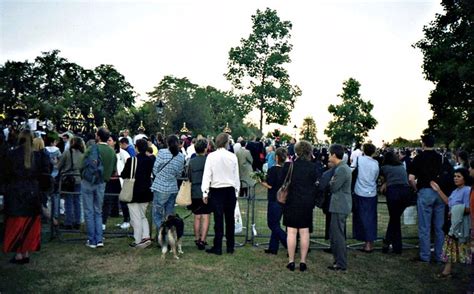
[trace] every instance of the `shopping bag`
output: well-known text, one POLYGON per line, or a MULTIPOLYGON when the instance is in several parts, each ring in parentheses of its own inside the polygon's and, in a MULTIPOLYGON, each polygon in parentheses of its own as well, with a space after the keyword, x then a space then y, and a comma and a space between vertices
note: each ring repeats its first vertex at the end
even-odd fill
POLYGON ((240 210, 238 201, 237 200, 234 212, 235 224, 235 233, 237 234, 242 232, 243 231, 243 227, 242 218, 240 210))
POLYGON ((185 181, 182 182, 176 199, 176 204, 179 206, 186 206, 191 205, 192 202, 191 197, 191 182, 185 180, 185 181))

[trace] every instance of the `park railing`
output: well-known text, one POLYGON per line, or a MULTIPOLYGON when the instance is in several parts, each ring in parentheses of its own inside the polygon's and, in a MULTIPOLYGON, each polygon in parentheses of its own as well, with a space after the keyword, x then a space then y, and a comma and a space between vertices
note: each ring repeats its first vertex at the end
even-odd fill
MULTIPOLYGON (((247 244, 254 246, 267 246, 271 233, 267 223, 267 208, 268 202, 266 193, 262 193, 262 188, 257 184, 248 188, 248 194, 244 197, 238 197, 237 201, 240 209, 242 226, 242 230, 235 233, 235 242, 236 246, 243 246, 247 244), (256 190, 260 190, 258 194, 256 190)), ((311 248, 329 248, 329 242, 326 230, 326 216, 320 208, 315 208, 313 212, 313 226, 311 234, 311 248)), ((389 220, 389 216, 386 202, 384 196, 378 196, 377 217, 377 231, 378 241, 381 241, 384 237, 389 220)), ((78 230, 69 230, 61 229, 51 223, 51 239, 56 238, 62 241, 72 241, 85 240, 85 227, 83 226, 78 230)), ((184 237, 189 238, 194 237, 192 212, 183 207, 176 206, 176 212, 184 219, 185 225, 184 237)), ((114 237, 132 237, 133 227, 124 230, 114 226, 108 226, 103 235, 109 238, 114 237)), ((402 235, 404 240, 409 240, 418 239, 417 228, 416 224, 404 224, 402 214, 402 235)), ((352 230, 352 213, 347 219, 346 236, 348 243, 348 247, 356 247, 360 245, 353 237, 352 230)), ((149 205, 147 213, 149 220, 152 237, 156 234, 156 226, 153 224, 151 216, 152 205, 149 205)), ((59 184, 59 196, 72 195, 79 197, 80 192, 72 192, 62 191, 61 184, 59 184)), ((214 220, 211 215, 208 237, 213 237, 214 220)), ((51 200, 51 213, 55 210, 55 202, 51 200)), ((118 202, 118 194, 107 194, 109 196, 116 196, 118 202)), ((408 242, 405 246, 411 246, 408 242)))

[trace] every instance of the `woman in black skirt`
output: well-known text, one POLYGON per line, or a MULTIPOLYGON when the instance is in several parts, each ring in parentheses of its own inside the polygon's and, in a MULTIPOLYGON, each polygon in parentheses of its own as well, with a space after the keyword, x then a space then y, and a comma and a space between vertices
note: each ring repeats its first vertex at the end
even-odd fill
POLYGON ((310 230, 312 228, 314 203, 315 199, 315 183, 317 179, 317 171, 315 163, 311 162, 312 156, 312 145, 306 141, 300 141, 295 146, 296 160, 292 163, 286 163, 281 176, 285 177, 289 170, 290 164, 293 164, 293 169, 287 201, 283 208, 283 223, 287 228, 287 241, 289 262, 287 268, 291 271, 295 271, 295 261, 294 263, 297 234, 300 236, 300 251, 301 257, 299 269, 304 272, 307 268, 306 263, 306 258, 309 246, 310 230))
POLYGON ((195 144, 195 148, 197 156, 192 158, 189 163, 188 170, 188 176, 191 183, 191 190, 192 204, 187 208, 191 209, 194 214, 194 225, 195 243, 199 250, 204 250, 207 244, 206 241, 209 225, 209 216, 212 211, 209 205, 205 204, 202 199, 202 195, 201 186, 206 158, 206 152, 208 145, 207 139, 199 139, 195 144))

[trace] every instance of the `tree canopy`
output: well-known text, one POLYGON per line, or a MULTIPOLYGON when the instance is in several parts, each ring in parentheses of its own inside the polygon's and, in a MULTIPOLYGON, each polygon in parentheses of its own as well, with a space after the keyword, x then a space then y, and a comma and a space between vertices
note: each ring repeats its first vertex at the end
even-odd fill
POLYGON ((309 116, 304 118, 303 123, 300 129, 300 133, 301 139, 305 140, 313 144, 314 144, 318 143, 317 134, 317 129, 316 124, 313 118, 309 116))
POLYGON ((289 120, 289 115, 294 106, 297 97, 301 95, 299 87, 290 83, 289 75, 284 65, 291 62, 289 54, 293 48, 290 42, 292 25, 290 21, 282 21, 274 10, 268 8, 264 11, 259 10, 251 17, 253 25, 251 34, 245 39, 241 39, 240 45, 229 50, 228 71, 225 75, 235 88, 242 91, 241 95, 237 96, 238 102, 247 112, 256 107, 260 112, 259 128, 262 133, 264 115, 266 123, 286 124, 289 120))
POLYGON ((429 98, 433 116, 425 133, 430 133, 436 136, 438 140, 444 142, 447 146, 453 143, 457 147, 461 146, 470 150, 474 150, 474 104, 473 100, 474 90, 474 0, 444 0, 440 3, 444 9, 444 14, 437 14, 434 20, 423 28, 424 38, 417 42, 414 46, 422 51, 424 57, 422 66, 426 79, 432 82, 436 85, 429 98))
POLYGON ((342 99, 342 103, 338 105, 331 104, 328 108, 328 110, 334 117, 332 121, 330 121, 324 132, 331 140, 332 143, 338 143, 346 145, 350 145, 357 142, 363 142, 364 137, 368 136, 368 131, 374 128, 377 124, 377 120, 370 114, 373 109, 373 104, 369 101, 364 101, 359 93, 360 83, 356 80, 350 77, 348 80, 343 82, 343 89, 342 93, 337 95, 342 99))
MULTIPOLYGON (((237 98, 231 93, 222 91, 210 86, 201 87, 191 82, 186 78, 178 78, 170 76, 165 76, 153 90, 147 94, 154 99, 146 104, 155 105, 160 99, 166 106, 161 119, 165 124, 164 127, 167 132, 179 130, 185 122, 187 127, 195 134, 219 134, 228 123, 233 135, 238 136, 247 136, 252 135, 251 129, 244 125, 243 120, 246 114, 245 110, 238 105, 237 98)), ((153 129, 158 119, 157 115, 153 109, 144 123, 145 127, 153 129)))
POLYGON ((12 114, 15 103, 21 102, 27 106, 26 111, 29 117, 37 116, 41 119, 47 118, 53 121, 59 128, 64 117, 68 111, 77 108, 85 118, 91 109, 95 115, 95 123, 100 126, 105 117, 114 126, 114 117, 120 109, 132 107, 136 96, 133 88, 117 70, 111 65, 101 65, 93 69, 85 69, 79 65, 69 61, 65 58, 60 56, 60 50, 54 50, 50 52, 44 52, 32 62, 24 61, 25 62, 8 61, 0 67, 0 105, 5 104, 7 116, 12 114))

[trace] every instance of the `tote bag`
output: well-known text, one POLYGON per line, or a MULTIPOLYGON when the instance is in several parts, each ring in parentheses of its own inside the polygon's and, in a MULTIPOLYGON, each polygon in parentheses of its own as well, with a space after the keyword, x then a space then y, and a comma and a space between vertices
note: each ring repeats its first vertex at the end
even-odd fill
POLYGON ((130 178, 128 179, 124 179, 123 186, 121 191, 119 195, 119 200, 123 202, 131 202, 133 198, 133 191, 135 180, 135 175, 137 162, 135 157, 131 157, 131 165, 130 178))
POLYGON ((192 202, 191 197, 191 182, 187 180, 184 180, 181 184, 176 200, 176 204, 179 206, 186 206, 191 205, 192 202))

